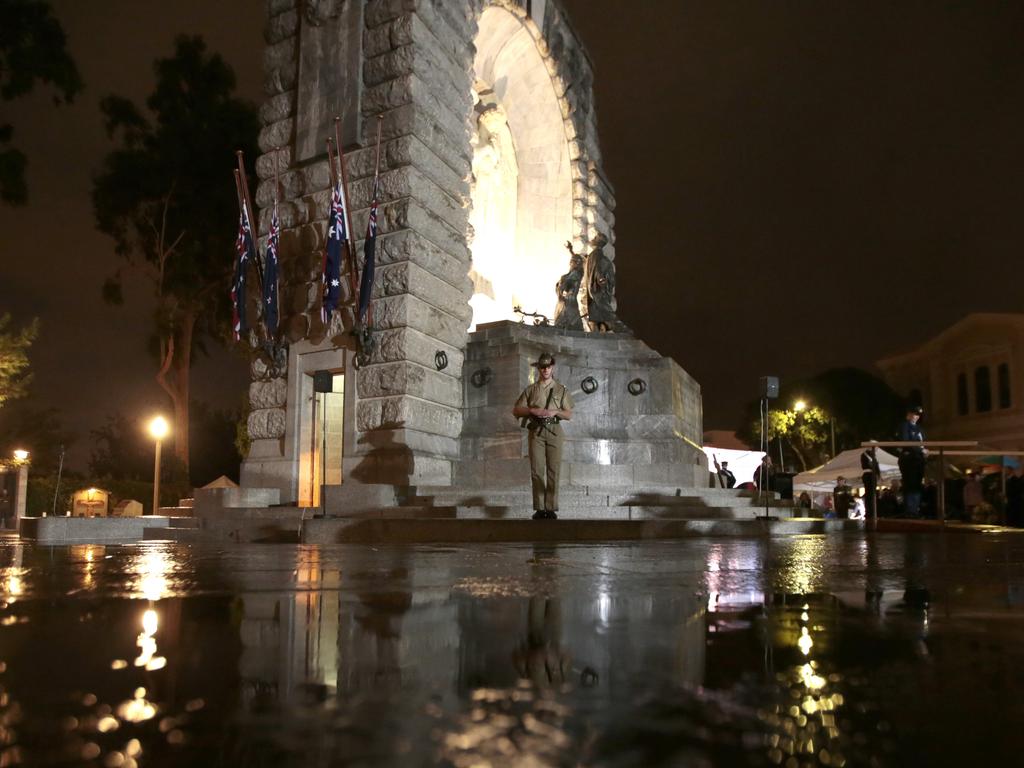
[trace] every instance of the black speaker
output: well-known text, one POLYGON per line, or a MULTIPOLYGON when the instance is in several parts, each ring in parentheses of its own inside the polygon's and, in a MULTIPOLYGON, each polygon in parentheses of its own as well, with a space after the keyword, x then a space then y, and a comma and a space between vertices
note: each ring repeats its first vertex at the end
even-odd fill
POLYGON ((333 392, 333 373, 328 370, 319 370, 314 372, 313 376, 314 392, 323 393, 328 393, 333 392))
POLYGON ((777 399, 779 396, 779 378, 774 376, 766 376, 759 379, 761 384, 760 393, 762 398, 771 399, 777 399))

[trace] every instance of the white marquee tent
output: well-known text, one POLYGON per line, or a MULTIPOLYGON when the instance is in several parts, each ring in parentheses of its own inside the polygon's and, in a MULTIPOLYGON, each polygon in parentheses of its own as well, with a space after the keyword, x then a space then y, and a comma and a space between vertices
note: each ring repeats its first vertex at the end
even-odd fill
MULTIPOLYGON (((862 487, 860 456, 863 450, 859 448, 841 452, 834 459, 819 467, 796 475, 793 479, 794 492, 813 491, 820 492, 833 490, 839 476, 844 477, 852 488, 862 487)), ((896 456, 881 448, 876 448, 876 455, 881 473, 881 482, 886 482, 900 477, 896 456)))

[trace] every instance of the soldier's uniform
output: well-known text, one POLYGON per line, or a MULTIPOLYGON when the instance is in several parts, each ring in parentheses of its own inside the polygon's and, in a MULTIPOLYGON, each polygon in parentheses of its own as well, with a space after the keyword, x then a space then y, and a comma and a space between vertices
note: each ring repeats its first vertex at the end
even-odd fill
MULTIPOLYGON (((529 432, 528 441, 534 509, 539 512, 553 513, 558 511, 558 495, 563 439, 562 428, 558 418, 540 419, 529 417, 522 417, 529 432)), ((554 410, 572 410, 574 404, 568 389, 553 378, 546 387, 544 381, 538 381, 526 388, 516 401, 515 407, 538 408, 554 410)))

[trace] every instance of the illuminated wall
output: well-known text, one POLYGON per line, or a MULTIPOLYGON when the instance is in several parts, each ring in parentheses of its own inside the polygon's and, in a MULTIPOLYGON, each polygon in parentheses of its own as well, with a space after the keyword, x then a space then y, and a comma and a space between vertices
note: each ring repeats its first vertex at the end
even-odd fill
POLYGON ((565 241, 573 239, 573 192, 569 145, 561 108, 545 60, 523 22, 504 8, 489 7, 480 16, 474 64, 475 135, 473 139, 472 233, 473 325, 504 319, 518 319, 513 307, 553 316, 556 299, 554 284, 569 267, 565 241))

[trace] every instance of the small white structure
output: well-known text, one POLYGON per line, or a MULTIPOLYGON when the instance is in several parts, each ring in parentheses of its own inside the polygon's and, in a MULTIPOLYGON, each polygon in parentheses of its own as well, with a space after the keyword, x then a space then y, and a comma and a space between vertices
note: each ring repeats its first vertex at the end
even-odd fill
POLYGON ((137 501, 129 499, 125 499, 117 503, 110 514, 114 517, 141 517, 143 513, 143 507, 141 503, 137 501))
POLYGON ((109 492, 101 489, 92 488, 75 491, 72 497, 72 517, 107 517, 109 508, 109 492))

